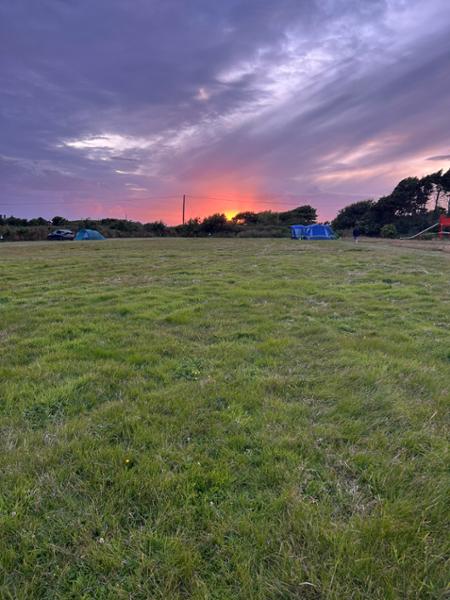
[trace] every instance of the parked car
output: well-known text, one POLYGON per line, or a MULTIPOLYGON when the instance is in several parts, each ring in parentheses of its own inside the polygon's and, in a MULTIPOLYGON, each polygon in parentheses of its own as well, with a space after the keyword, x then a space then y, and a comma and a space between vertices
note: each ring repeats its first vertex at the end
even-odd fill
POLYGON ((58 229, 48 234, 47 239, 50 240, 74 240, 74 234, 71 230, 63 229, 58 229))

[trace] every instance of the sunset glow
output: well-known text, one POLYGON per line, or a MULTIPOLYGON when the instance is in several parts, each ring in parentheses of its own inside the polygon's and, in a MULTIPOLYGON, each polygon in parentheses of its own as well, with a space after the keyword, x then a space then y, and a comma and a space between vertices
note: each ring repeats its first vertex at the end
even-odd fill
POLYGON ((235 215, 243 211, 235 210, 228 211, 224 211, 226 212, 224 213, 228 221, 231 221, 235 215))
POLYGON ((97 2, 88 4, 51 1, 43 7, 29 1, 26 13, 21 2, 0 2, 0 36, 8 43, 1 56, 3 122, 0 143, 0 212, 20 216, 115 217, 180 224, 182 196, 187 194, 187 219, 223 212, 229 218, 242 211, 281 210, 304 204, 314 205, 321 220, 333 219, 337 210, 349 202, 386 195, 402 177, 423 175, 449 166, 448 113, 450 98, 448 67, 450 4, 447 0, 315 2, 252 0, 245 2, 161 2, 157 11, 151 3, 97 2), (115 31, 115 37, 104 37, 103 23, 115 31))
POLYGON ((229 221, 239 212, 263 210, 263 204, 258 204, 258 200, 263 196, 256 181, 251 182, 243 180, 217 176, 206 177, 203 175, 202 179, 194 184, 187 195, 186 210, 187 218, 204 217, 211 214, 218 213, 223 213, 229 221))

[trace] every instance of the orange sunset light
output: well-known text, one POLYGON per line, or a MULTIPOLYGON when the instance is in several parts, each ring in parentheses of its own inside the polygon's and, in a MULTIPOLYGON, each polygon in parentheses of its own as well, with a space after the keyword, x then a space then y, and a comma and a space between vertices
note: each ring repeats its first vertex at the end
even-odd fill
POLYGON ((228 210, 224 211, 224 213, 228 221, 231 221, 234 216, 240 212, 242 212, 242 211, 235 209, 237 210, 228 210))
POLYGON ((215 213, 222 213, 226 215, 227 220, 231 220, 235 215, 241 212, 258 210, 258 197, 260 197, 258 186, 253 183, 238 181, 231 181, 223 179, 211 179, 213 180, 202 181, 191 193, 189 198, 190 210, 190 216, 205 216, 215 213))

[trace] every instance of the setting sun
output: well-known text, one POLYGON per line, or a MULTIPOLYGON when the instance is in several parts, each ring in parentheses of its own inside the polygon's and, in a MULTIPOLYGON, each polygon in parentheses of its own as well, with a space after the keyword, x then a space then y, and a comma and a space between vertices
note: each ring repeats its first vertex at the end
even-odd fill
POLYGON ((218 176, 210 177, 203 175, 202 179, 196 182, 196 185, 191 187, 187 196, 187 206, 186 213, 188 217, 197 216, 201 218, 216 213, 224 214, 227 220, 230 221, 239 213, 246 211, 258 211, 258 197, 262 197, 259 187, 255 181, 251 182, 240 179, 233 179, 223 176, 218 176))
POLYGON ((241 211, 235 210, 228 210, 224 212, 224 213, 228 221, 231 221, 235 215, 239 213, 241 211))

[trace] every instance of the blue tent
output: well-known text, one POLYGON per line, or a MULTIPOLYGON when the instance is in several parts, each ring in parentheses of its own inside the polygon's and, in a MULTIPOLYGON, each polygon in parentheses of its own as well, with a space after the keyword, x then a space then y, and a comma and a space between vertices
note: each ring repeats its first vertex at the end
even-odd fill
POLYGON ((77 233, 75 237, 75 240, 81 241, 86 240, 103 240, 105 239, 103 235, 98 232, 99 231, 88 229, 80 229, 77 233))
POLYGON ((308 226, 300 225, 292 225, 291 228, 291 238, 294 239, 303 239, 305 230, 308 226))
POLYGON ((329 225, 316 224, 314 225, 305 226, 301 225, 295 225, 291 226, 291 235, 292 239, 319 240, 326 240, 335 239, 335 235, 333 231, 329 225))

